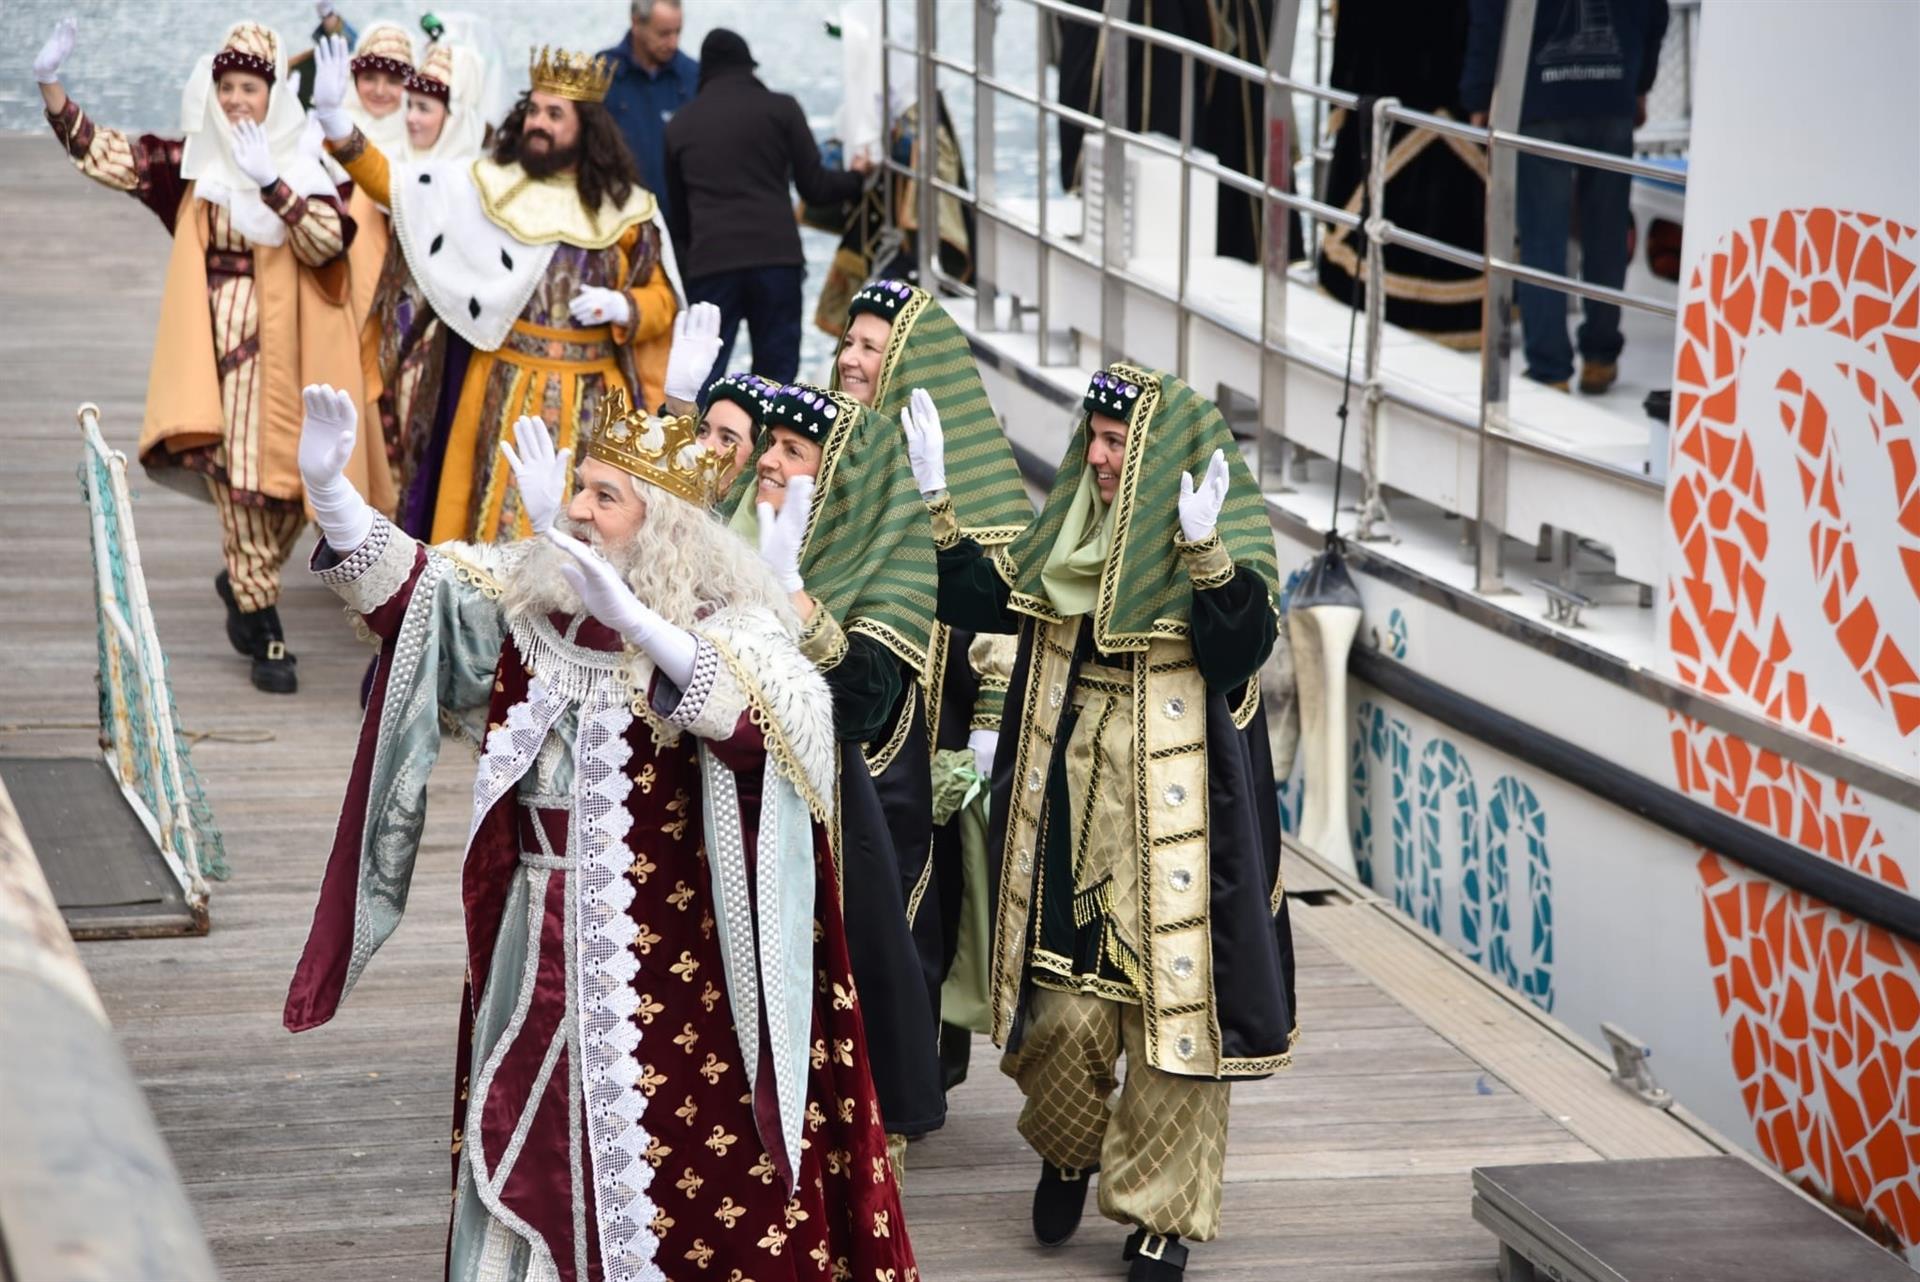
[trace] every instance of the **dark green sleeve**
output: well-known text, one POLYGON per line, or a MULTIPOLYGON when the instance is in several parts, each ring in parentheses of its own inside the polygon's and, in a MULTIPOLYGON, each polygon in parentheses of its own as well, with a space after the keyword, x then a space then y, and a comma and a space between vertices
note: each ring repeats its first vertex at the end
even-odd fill
POLYGON ((1010 589, 978 543, 964 538, 937 553, 939 580, 937 616, 940 622, 975 633, 1015 633, 1020 620, 1008 609, 1010 589))
POLYGON ((1236 566, 1233 576, 1219 587, 1194 589, 1191 613, 1193 650, 1198 667, 1210 693, 1227 694, 1255 676, 1271 652, 1276 639, 1277 623, 1266 581, 1245 566, 1236 566))
POLYGON ((847 638, 844 655, 836 664, 822 671, 832 695, 836 735, 839 740, 864 743, 874 741, 887 727, 906 683, 900 658, 871 637, 857 633, 847 638))

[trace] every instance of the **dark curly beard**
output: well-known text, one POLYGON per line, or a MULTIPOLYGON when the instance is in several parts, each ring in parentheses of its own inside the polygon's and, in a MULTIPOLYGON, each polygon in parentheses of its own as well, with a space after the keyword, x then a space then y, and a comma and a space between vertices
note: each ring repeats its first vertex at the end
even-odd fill
POLYGON ((551 136, 539 131, 543 137, 548 138, 549 146, 541 150, 534 150, 527 147, 523 138, 518 157, 523 169, 533 178, 544 179, 575 168, 580 158, 581 150, 578 144, 562 149, 551 146, 551 136))

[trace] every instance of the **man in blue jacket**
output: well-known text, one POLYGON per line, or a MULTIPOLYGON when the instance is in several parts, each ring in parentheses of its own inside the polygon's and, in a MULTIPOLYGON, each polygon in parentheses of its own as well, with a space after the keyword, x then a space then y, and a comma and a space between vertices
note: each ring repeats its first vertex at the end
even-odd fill
POLYGON ((679 50, 683 16, 680 0, 631 0, 631 29, 628 36, 600 54, 614 63, 615 77, 604 104, 618 125, 638 168, 643 185, 659 199, 663 215, 671 215, 665 168, 664 135, 667 120, 695 95, 699 63, 679 50))
MULTIPOLYGON (((1645 100, 1657 73, 1659 51, 1668 22, 1668 0, 1537 0, 1520 121, 1525 135, 1620 155, 1632 154, 1632 130, 1645 119, 1645 100)), ((1516 163, 1517 220, 1522 264, 1565 275, 1569 234, 1579 235, 1582 280, 1619 289, 1624 282, 1628 257, 1630 176, 1546 159, 1521 152, 1516 163)), ((1566 391, 1573 374, 1573 348, 1566 330, 1566 294, 1521 283, 1515 289, 1521 312, 1527 377, 1566 391)), ((1472 0, 1468 42, 1461 82, 1461 104, 1474 124, 1485 125, 1498 61, 1507 0, 1472 0)), ((1586 299, 1578 339, 1581 392, 1598 395, 1613 385, 1622 344, 1619 307, 1586 299)))

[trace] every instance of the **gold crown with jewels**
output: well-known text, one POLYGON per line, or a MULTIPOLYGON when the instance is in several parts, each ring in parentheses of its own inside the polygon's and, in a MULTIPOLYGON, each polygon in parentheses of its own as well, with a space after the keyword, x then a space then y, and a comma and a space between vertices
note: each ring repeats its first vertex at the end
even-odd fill
POLYGON ((532 89, 577 101, 599 103, 607 97, 614 74, 613 63, 601 57, 543 46, 532 54, 530 77, 532 89))
POLYGON ((656 417, 631 409, 624 388, 612 388, 601 403, 588 443, 587 456, 619 469, 702 508, 711 508, 718 498, 727 457, 696 441, 696 421, 690 416, 656 417))

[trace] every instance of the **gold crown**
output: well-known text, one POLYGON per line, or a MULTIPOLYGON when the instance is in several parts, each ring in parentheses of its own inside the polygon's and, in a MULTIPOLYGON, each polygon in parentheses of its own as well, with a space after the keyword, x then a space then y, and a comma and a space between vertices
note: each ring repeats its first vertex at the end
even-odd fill
POLYGON ((603 101, 609 91, 614 73, 613 63, 600 57, 542 46, 531 55, 530 76, 532 89, 577 101, 598 103, 603 101))
POLYGON ((612 388, 603 399, 591 433, 586 455, 635 476, 702 508, 711 508, 717 499, 727 458, 697 441, 695 420, 690 416, 662 418, 631 410, 624 388, 612 388))

